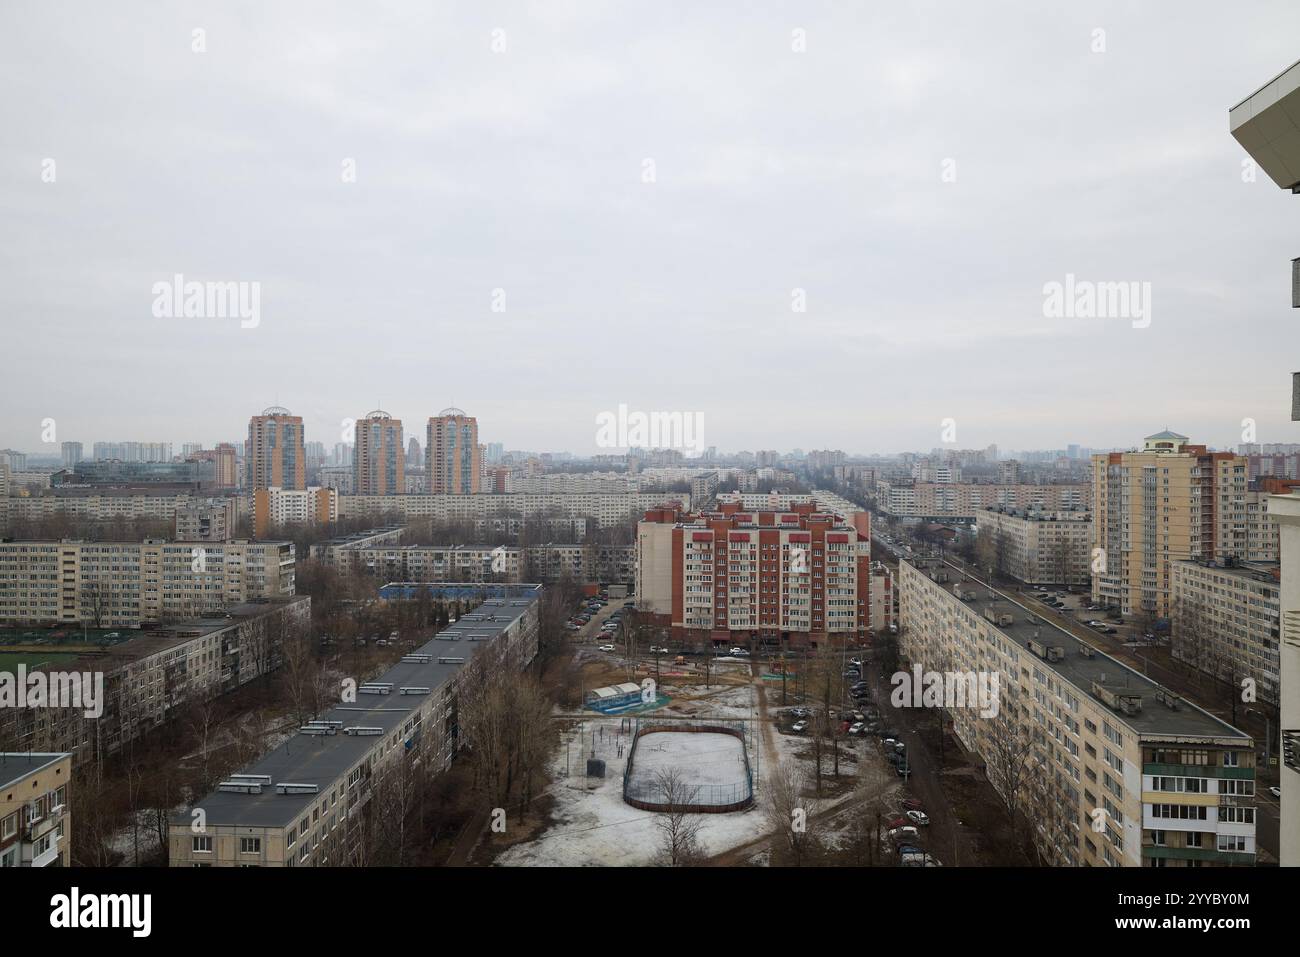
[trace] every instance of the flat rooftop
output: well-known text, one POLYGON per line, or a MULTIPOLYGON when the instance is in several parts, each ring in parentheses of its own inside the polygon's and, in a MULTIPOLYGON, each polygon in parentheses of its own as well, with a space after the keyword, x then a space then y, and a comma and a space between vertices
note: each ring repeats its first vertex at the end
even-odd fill
POLYGON ((0 752, 0 791, 55 763, 69 756, 67 753, 18 752, 0 752))
POLYGON ((1011 615, 1014 621, 1009 625, 988 624, 1028 651, 1029 640, 1036 640, 1046 646, 1063 648, 1064 654, 1060 661, 1035 659, 1045 668, 1055 672, 1079 691, 1106 707, 1116 718, 1143 736, 1152 738, 1209 737, 1245 742, 1251 740, 1248 735, 1180 697, 1178 710, 1173 710, 1157 699, 1157 694, 1168 690, 1099 649, 1090 658, 1079 652, 1082 640, 1016 602, 1004 594, 963 575, 950 566, 945 566, 952 580, 938 585, 951 601, 965 607, 971 613, 982 617, 987 609, 995 615, 1011 615), (1107 706, 1091 691, 1094 682, 1117 694, 1141 697, 1141 710, 1136 714, 1121 712, 1107 706), (955 582, 961 582, 964 590, 975 591, 975 599, 963 602, 951 591, 955 582))
POLYGON ((1251 562, 1226 566, 1191 560, 1177 560, 1170 565, 1199 569, 1206 572, 1263 583, 1270 583, 1276 588, 1281 587, 1278 575, 1281 566, 1279 562, 1251 562))
MULTIPOLYGON (((525 614, 541 593, 540 585, 514 586, 518 596, 489 598, 429 641, 406 655, 430 655, 429 663, 398 662, 373 682, 393 684, 392 693, 385 695, 357 695, 356 703, 339 703, 315 719, 341 722, 343 726, 380 727, 384 735, 309 735, 297 733, 239 773, 270 776, 272 783, 257 794, 213 791, 194 804, 204 810, 209 826, 287 827, 308 808, 324 797, 358 761, 396 730, 400 730, 406 720, 461 669, 489 640, 498 636, 525 614), (277 794, 275 783, 317 784, 319 793, 277 794), (403 687, 429 687, 428 693, 401 695, 398 690, 403 687)), ((190 814, 182 811, 171 819, 172 824, 189 824, 190 814)))
POLYGON ((50 628, 17 627, 0 630, 0 653, 42 656, 48 653, 61 670, 90 670, 107 672, 188 641, 236 626, 245 620, 258 617, 292 605, 309 601, 308 596, 273 596, 264 600, 231 606, 226 615, 196 618, 159 627, 148 627, 138 630, 123 627, 115 631, 104 629, 88 629, 84 636, 79 622, 50 628))

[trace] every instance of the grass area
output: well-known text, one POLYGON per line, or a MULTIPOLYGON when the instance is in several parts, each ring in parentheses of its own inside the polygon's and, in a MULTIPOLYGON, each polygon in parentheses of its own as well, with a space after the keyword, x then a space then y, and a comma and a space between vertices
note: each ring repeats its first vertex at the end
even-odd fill
POLYGON ((64 653, 41 651, 22 652, 18 653, 0 651, 0 672, 7 672, 14 673, 20 664, 28 667, 47 662, 52 664, 69 660, 75 659, 79 656, 74 653, 64 653))

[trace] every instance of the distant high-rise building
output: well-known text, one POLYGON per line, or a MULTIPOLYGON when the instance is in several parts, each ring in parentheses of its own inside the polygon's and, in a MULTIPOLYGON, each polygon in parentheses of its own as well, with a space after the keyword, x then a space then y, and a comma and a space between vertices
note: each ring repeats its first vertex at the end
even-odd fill
POLYGON ((66 468, 70 468, 76 465, 82 460, 83 454, 83 445, 79 442, 65 442, 61 443, 62 457, 62 465, 66 468))
POLYGON ((405 455, 402 444, 403 436, 402 422, 382 410, 373 410, 355 423, 354 493, 364 495, 397 495, 405 492, 405 455))
POLYGON ((182 458, 188 458, 203 449, 202 443, 194 442, 182 443, 182 458))
POLYGON ((18 472, 26 470, 26 453, 10 449, 0 449, 0 460, 6 464, 11 472, 18 472))
POLYGON ((1172 562, 1193 559, 1207 560, 1274 561, 1277 556, 1277 530, 1268 517, 1268 494, 1249 487, 1246 459, 1231 452, 1211 452, 1203 445, 1191 445, 1187 437, 1166 430, 1146 438, 1143 450, 1093 455, 1093 568, 1092 599, 1118 607, 1126 614, 1152 614, 1163 618, 1172 615, 1172 562))
POLYGON ((406 457, 407 462, 414 468, 418 468, 422 467, 423 460, 421 447, 417 438, 413 435, 409 440, 407 448, 406 457))
POLYGON ((432 493, 472 494, 481 491, 481 455, 478 443, 477 420, 458 408, 450 407, 428 420, 425 453, 428 491, 432 493))
POLYGON ((237 456, 236 448, 231 443, 221 443, 213 450, 198 450, 186 456, 186 459, 215 462, 214 484, 218 488, 234 488, 238 486, 237 456))
POLYGON ((252 490, 274 487, 296 490, 306 489, 306 459, 304 445, 303 420, 284 407, 272 406, 250 419, 246 453, 247 465, 247 487, 252 490))
POLYGON ((500 442, 487 443, 486 450, 486 462, 490 464, 500 464, 504 456, 504 445, 500 442))

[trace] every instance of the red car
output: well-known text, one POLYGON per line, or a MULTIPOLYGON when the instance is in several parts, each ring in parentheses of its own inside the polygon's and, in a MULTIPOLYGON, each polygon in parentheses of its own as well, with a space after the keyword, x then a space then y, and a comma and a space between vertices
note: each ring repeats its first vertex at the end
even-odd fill
POLYGON ((922 810, 923 806, 920 800, 912 798, 906 798, 901 803, 904 808, 908 810, 922 810))
POLYGON ((903 817, 899 817, 892 820, 886 825, 888 829, 892 830, 893 829, 910 825, 910 821, 903 817))

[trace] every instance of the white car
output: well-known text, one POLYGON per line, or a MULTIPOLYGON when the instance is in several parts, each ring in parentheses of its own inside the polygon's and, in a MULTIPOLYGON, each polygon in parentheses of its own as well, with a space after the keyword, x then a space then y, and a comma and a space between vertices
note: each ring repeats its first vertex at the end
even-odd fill
POLYGON ((791 731, 795 733, 802 733, 807 730, 808 722, 805 720, 801 720, 792 725, 791 731))
POLYGON ((598 646, 598 650, 605 652, 615 652, 615 646, 611 644, 606 644, 598 646))
POLYGON ((863 733, 864 723, 859 721, 852 724, 848 730, 848 734, 853 735, 859 735, 863 733))
POLYGON ((1268 788, 1269 793, 1274 797, 1280 800, 1281 798, 1281 788, 1274 786, 1268 788))
POLYGON ((889 831, 889 837, 895 841, 912 840, 919 838, 919 832, 915 826, 907 826, 899 827, 889 831))
POLYGON ((914 825, 925 826, 929 824, 929 818, 925 813, 919 810, 910 810, 906 812, 907 818, 912 821, 914 825))

